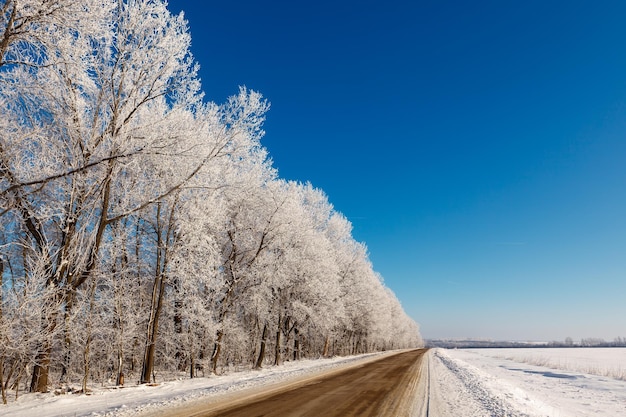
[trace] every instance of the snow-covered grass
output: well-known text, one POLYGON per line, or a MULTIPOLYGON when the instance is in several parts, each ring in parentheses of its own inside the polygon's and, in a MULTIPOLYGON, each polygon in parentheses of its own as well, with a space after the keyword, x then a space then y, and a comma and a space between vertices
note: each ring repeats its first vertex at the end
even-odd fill
POLYGON ((151 414, 166 407, 173 407, 187 404, 202 398, 214 397, 249 388, 287 381, 308 374, 347 365, 379 354, 369 354, 350 357, 339 357, 330 359, 302 360, 264 368, 256 371, 251 370, 204 378, 184 379, 160 383, 153 386, 143 385, 135 385, 122 388, 93 388, 91 395, 75 394, 56 395, 52 392, 47 394, 24 394, 16 401, 11 398, 8 405, 0 405, 0 415, 4 417, 24 417, 89 416, 94 417, 111 416, 126 417, 151 414))
POLYGON ((433 414, 442 417, 462 415, 466 417, 499 416, 531 416, 571 417, 604 416, 609 417, 626 416, 626 382, 615 378, 587 373, 588 369, 617 369, 624 364, 623 355, 626 349, 501 349, 435 350, 431 355, 431 398, 433 414), (542 366, 537 364, 551 365, 552 367, 542 366))
POLYGON ((626 348, 537 348, 535 349, 486 349, 480 352, 481 354, 523 363, 551 368, 558 370, 570 371, 608 377, 626 381, 626 348))

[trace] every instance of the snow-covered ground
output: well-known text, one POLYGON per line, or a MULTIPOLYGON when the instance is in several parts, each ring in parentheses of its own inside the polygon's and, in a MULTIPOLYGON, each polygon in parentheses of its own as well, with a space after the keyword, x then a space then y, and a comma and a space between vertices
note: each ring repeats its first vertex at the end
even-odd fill
MULTIPOLYGON (((419 404, 414 408, 416 416, 447 417, 522 417, 548 416, 553 417, 626 416, 626 381, 621 380, 626 363, 626 349, 480 349, 456 350, 434 349, 428 352, 428 360, 422 367, 423 383, 414 391, 419 404)), ((288 381, 311 373, 348 365, 367 357, 353 357, 289 362, 279 367, 269 367, 260 371, 239 372, 217 377, 190 379, 162 383, 156 386, 130 386, 120 389, 108 388, 94 389, 92 395, 27 394, 5 406, 0 405, 0 415, 8 417, 101 416, 115 416, 126 417, 152 414, 165 408, 189 404, 203 397, 225 395, 243 389, 288 381)))
POLYGON ((353 357, 311 360, 303 360, 295 362, 287 362, 279 367, 273 366, 256 371, 238 372, 221 376, 214 376, 206 378, 184 379, 162 383, 155 386, 135 385, 122 388, 93 388, 92 395, 73 394, 57 395, 53 393, 43 394, 24 394, 16 401, 10 400, 9 405, 0 405, 0 417, 33 417, 82 416, 100 417, 105 416, 127 417, 152 414, 165 408, 189 404, 203 397, 225 395, 239 390, 287 381, 312 373, 348 365, 354 362, 382 355, 380 354, 367 354, 353 357))
POLYGON ((544 366, 555 369, 610 377, 626 381, 626 348, 535 348, 531 349, 497 349, 475 350, 476 353, 533 365, 544 366))
POLYGON ((494 416, 543 416, 566 417, 605 416, 609 417, 626 416, 626 382, 617 378, 621 375, 620 371, 626 364, 626 349, 496 349, 450 350, 437 349, 430 352, 430 415, 439 417, 454 416, 475 417, 494 416))

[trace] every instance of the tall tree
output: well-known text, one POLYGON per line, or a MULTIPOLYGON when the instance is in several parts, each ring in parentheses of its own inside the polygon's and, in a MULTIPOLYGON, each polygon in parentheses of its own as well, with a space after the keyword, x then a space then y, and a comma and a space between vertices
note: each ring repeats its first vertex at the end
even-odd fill
MULTIPOLYGON (((189 37, 183 16, 171 16, 162 1, 108 2, 103 9, 110 14, 83 12, 80 26, 54 32, 53 51, 46 42, 37 47, 44 52, 37 56, 28 51, 8 53, 5 56, 24 56, 25 65, 12 65, 2 72, 1 94, 8 99, 1 111, 13 127, 3 131, 1 144, 3 194, 8 210, 18 212, 38 255, 47 262, 47 285, 58 289, 57 296, 64 309, 71 309, 73 293, 96 271, 105 235, 112 224, 151 205, 179 188, 198 172, 214 149, 197 149, 197 141, 190 143, 186 138, 197 140, 197 126, 190 112, 201 105, 196 70, 189 52, 189 37), (179 176, 154 181, 161 173, 156 169, 146 171, 146 161, 156 155, 186 160, 179 176), (142 187, 143 195, 128 193, 130 187, 154 183, 152 187, 142 187)), ((34 369, 31 391, 47 390, 50 344, 43 343, 34 369)), ((39 12, 51 16, 72 12, 72 8, 48 4, 39 12)), ((30 13, 31 3, 11 2, 15 14, 22 8, 30 13)), ((44 318, 44 325, 50 333, 56 326, 56 316, 44 318)), ((19 33, 10 17, 4 33, 19 33)), ((44 24, 32 28, 48 34, 52 29, 44 24)), ((25 42, 12 42, 16 49, 25 42)))

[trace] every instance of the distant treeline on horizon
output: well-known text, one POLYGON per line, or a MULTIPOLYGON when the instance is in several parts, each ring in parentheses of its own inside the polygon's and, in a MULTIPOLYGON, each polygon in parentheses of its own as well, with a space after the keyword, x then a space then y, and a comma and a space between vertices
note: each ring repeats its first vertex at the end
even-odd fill
POLYGON ((600 338, 584 338, 577 342, 570 338, 566 338, 565 341, 537 342, 504 341, 482 340, 475 340, 467 339, 463 340, 449 339, 425 339, 426 347, 455 348, 547 348, 560 348, 597 347, 626 347, 626 337, 618 337, 610 342, 600 338))

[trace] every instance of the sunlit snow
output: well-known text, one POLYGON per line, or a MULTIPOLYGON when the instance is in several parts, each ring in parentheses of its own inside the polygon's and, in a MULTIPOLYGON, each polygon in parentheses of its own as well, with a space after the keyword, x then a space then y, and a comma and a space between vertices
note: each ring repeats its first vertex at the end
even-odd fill
POLYGON ((431 414, 439 417, 456 416, 472 417, 497 416, 547 416, 562 417, 609 416, 613 417, 626 415, 626 381, 587 373, 601 365, 605 370, 623 368, 626 349, 621 348, 607 349, 500 349, 436 350, 431 352, 431 414), (527 363, 532 361, 552 366, 540 366, 527 363))

